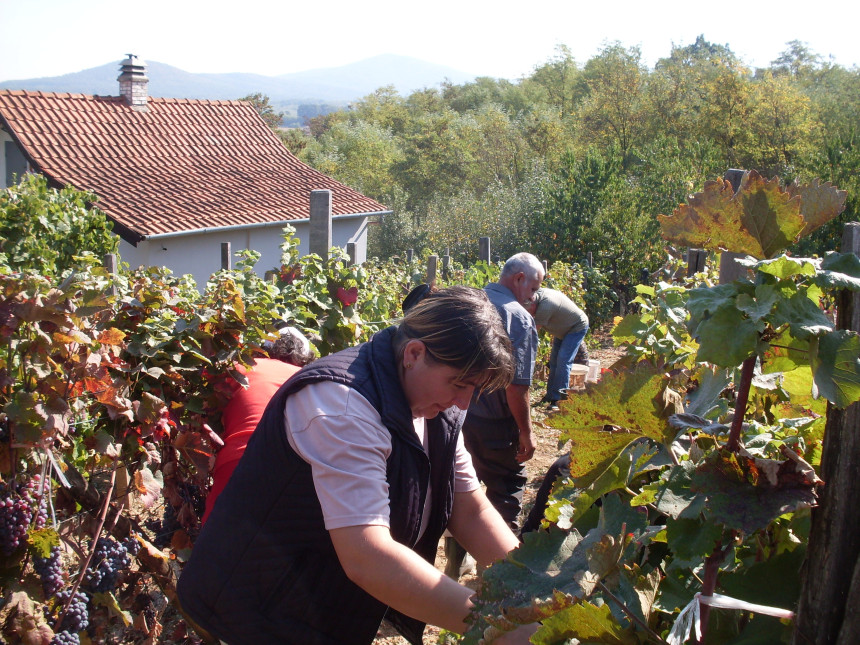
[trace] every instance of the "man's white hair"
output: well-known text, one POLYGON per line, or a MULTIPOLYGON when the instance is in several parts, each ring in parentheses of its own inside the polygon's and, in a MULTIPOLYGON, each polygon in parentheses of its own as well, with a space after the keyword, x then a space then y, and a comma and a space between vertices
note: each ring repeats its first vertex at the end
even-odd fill
POLYGON ((499 277, 503 278, 516 275, 522 271, 529 280, 533 280, 544 274, 544 270, 543 265, 537 257, 527 252, 521 252, 510 257, 506 262, 499 277))

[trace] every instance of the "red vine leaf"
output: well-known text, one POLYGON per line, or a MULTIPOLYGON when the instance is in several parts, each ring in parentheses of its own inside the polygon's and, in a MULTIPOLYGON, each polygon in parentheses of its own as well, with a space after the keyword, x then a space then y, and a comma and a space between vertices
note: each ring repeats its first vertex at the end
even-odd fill
POLYGON ((338 299, 344 307, 353 305, 357 301, 358 293, 358 288, 354 286, 346 290, 344 287, 338 287, 337 292, 337 297, 338 299))

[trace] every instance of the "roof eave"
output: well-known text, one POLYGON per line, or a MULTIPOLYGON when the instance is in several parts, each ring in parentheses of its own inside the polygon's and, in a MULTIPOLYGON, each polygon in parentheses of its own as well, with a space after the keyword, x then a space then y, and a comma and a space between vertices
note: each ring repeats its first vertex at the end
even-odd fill
MULTIPOLYGON (((220 227, 209 227, 147 235, 136 233, 139 237, 139 241, 161 240, 200 234, 215 233, 262 228, 271 228, 310 222, 308 217, 299 219, 283 220, 272 222, 262 222, 240 225, 235 225, 220 227)), ((341 215, 333 215, 332 220, 339 220, 380 216, 392 214, 393 210, 385 210, 341 215)))

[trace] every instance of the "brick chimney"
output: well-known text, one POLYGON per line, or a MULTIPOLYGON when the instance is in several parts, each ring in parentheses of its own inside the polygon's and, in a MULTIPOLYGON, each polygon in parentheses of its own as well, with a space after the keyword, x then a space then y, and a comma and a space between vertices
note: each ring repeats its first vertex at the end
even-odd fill
POLYGON ((127 104, 136 110, 146 112, 148 96, 148 78, 146 74, 146 63, 136 55, 127 54, 127 58, 121 63, 121 73, 118 78, 120 95, 125 98, 127 104))

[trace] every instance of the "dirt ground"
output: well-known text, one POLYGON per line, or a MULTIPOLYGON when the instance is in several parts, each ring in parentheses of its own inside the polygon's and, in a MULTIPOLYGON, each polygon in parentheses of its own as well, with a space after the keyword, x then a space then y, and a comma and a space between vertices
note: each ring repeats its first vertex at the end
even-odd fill
MULTIPOLYGON (((548 469, 560 455, 564 454, 566 447, 558 448, 559 431, 553 428, 547 420, 545 405, 538 402, 545 393, 545 388, 536 387, 531 391, 532 405, 532 415, 537 441, 535 456, 526 463, 528 479, 523 498, 523 518, 528 513, 532 506, 536 494, 548 469)), ((624 351, 613 346, 612 339, 607 332, 593 334, 596 346, 589 349, 589 357, 600 361, 601 368, 607 368, 624 355, 624 351)), ((386 623, 383 624, 373 645, 408 645, 408 642, 386 623)), ((431 625, 425 629, 423 641, 425 645, 437 644, 439 630, 431 625)), ((460 582, 472 588, 477 588, 479 580, 474 573, 462 577, 460 582)), ((437 569, 444 570, 447 561, 440 541, 436 562, 437 569)))

